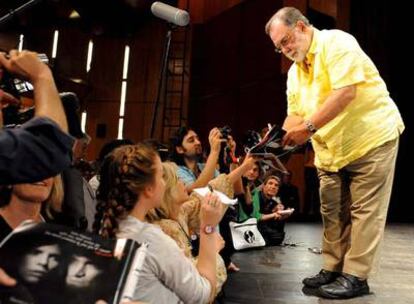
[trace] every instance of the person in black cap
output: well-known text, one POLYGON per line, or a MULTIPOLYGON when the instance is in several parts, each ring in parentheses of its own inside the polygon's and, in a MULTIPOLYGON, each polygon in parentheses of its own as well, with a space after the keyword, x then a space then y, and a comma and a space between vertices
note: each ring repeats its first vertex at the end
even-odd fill
POLYGON ((74 166, 76 161, 84 155, 84 146, 89 143, 89 136, 81 130, 81 126, 78 112, 80 108, 80 103, 76 94, 71 92, 60 93, 61 100, 66 114, 69 133, 75 137, 75 143, 73 147, 73 159, 72 166, 62 172, 62 176, 64 187, 64 197, 61 214, 54 215, 54 219, 48 219, 57 223, 73 227, 80 230, 86 230, 91 231, 95 213, 96 201, 95 194, 87 182, 83 177, 80 171, 74 166))

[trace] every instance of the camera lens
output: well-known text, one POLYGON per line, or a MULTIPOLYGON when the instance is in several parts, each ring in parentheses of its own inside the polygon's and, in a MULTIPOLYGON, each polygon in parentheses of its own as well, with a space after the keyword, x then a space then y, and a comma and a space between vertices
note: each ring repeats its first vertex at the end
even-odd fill
POLYGON ((229 126, 225 126, 221 128, 219 128, 219 130, 221 134, 221 138, 226 139, 228 138, 231 133, 232 130, 231 129, 229 126))

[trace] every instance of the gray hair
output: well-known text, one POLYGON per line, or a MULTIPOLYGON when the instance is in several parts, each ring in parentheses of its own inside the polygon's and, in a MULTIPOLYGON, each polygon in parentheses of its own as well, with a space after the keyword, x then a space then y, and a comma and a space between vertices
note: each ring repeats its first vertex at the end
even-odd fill
POLYGON ((298 21, 302 21, 306 26, 311 26, 311 24, 307 18, 297 9, 293 7, 284 7, 277 11, 269 20, 266 24, 265 27, 265 31, 268 36, 269 34, 271 25, 275 20, 279 20, 283 22, 287 26, 291 27, 295 26, 298 21))

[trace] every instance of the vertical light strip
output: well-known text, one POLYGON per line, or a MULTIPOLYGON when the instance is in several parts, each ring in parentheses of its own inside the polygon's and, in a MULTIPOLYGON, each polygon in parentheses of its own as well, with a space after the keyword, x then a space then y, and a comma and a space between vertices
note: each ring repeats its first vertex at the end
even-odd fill
POLYGON ((86 126, 87 116, 87 112, 85 111, 83 111, 81 115, 81 128, 82 132, 86 133, 86 126))
POLYGON ((123 139, 123 130, 124 120, 123 118, 119 118, 118 131, 118 135, 117 139, 123 139))
POLYGON ((124 79, 124 81, 122 81, 121 93, 120 108, 119 116, 122 117, 124 116, 125 110, 126 90, 127 92, 127 83, 124 79))
POLYGON ((24 36, 23 34, 20 34, 19 39, 18 51, 22 51, 23 50, 24 36))
POLYGON ((130 49, 128 45, 125 48, 124 56, 123 73, 122 79, 124 80, 127 79, 128 68, 129 64, 129 57, 130 49))
POLYGON ((118 135, 118 139, 122 139, 123 137, 124 116, 125 112, 125 108, 127 89, 127 81, 128 69, 129 63, 130 49, 128 45, 126 45, 125 48, 124 55, 123 70, 122 77, 121 90, 120 107, 119 114, 118 135))
POLYGON ((90 40, 88 46, 87 61, 86 68, 86 72, 89 72, 91 64, 93 53, 93 42, 94 41, 90 40))
POLYGON ((58 30, 55 30, 54 33, 53 45, 52 52, 52 58, 56 58, 58 42, 59 32, 58 30))

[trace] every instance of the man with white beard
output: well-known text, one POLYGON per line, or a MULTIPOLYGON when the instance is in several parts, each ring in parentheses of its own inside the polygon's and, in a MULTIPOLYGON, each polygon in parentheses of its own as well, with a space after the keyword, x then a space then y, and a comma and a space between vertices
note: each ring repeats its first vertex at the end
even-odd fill
POLYGON ((392 187, 399 137, 405 128, 400 114, 374 64, 361 48, 353 36, 340 30, 319 30, 312 26, 309 21, 298 9, 291 7, 284 7, 274 14, 265 26, 265 30, 274 44, 276 52, 281 53, 294 62, 288 72, 287 89, 287 115, 283 127, 287 132, 283 139, 283 145, 300 145, 311 139, 315 154, 315 165, 319 171, 321 210, 323 221, 323 269, 315 276, 304 279, 303 283, 308 287, 317 288, 321 296, 329 298, 351 298, 369 293, 367 279, 373 265, 374 258, 383 234, 392 187))

